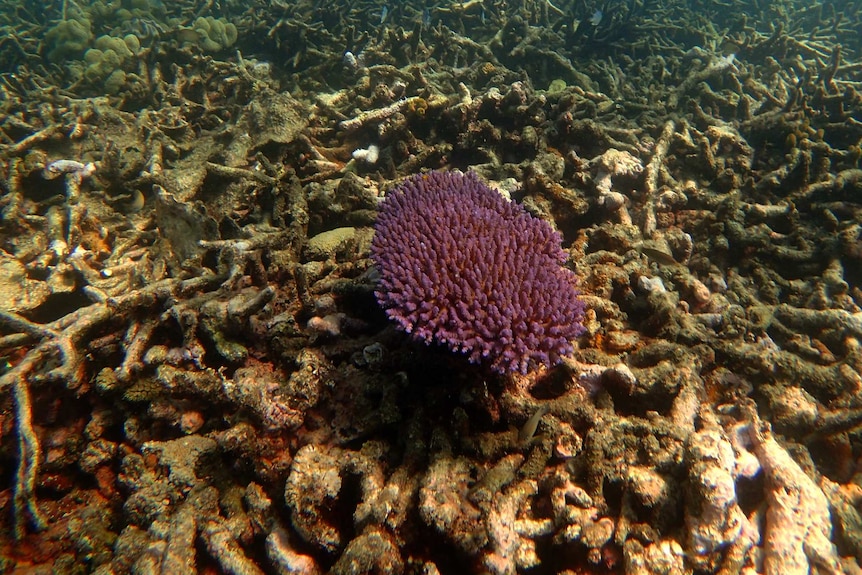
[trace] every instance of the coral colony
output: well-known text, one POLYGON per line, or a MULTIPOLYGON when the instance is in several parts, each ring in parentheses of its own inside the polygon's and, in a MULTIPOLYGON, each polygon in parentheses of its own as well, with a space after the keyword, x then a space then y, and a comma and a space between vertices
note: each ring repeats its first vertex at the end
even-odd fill
POLYGON ((381 205, 371 250, 381 276, 376 296, 390 318, 414 338, 429 343, 436 341, 465 354, 472 363, 487 363, 495 372, 518 371, 522 373, 539 364, 553 365, 573 350, 571 340, 582 334, 583 303, 578 298, 575 274, 559 265, 567 258, 560 245, 561 237, 548 223, 532 216, 521 206, 506 199, 483 183, 474 173, 437 172, 410 177, 387 196, 381 205))

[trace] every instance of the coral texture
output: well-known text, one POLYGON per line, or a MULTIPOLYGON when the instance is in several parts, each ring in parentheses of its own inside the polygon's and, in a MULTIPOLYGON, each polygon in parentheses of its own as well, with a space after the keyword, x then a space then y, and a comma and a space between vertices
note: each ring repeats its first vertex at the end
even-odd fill
POLYGON ((578 297, 575 274, 559 265, 566 259, 560 236, 548 223, 532 216, 522 206, 506 200, 472 173, 436 172, 410 177, 386 197, 381 206, 371 250, 381 276, 376 298, 402 329, 428 344, 435 340, 467 355, 472 363, 486 362, 497 372, 518 371, 525 373, 529 367, 541 364, 553 365, 572 350, 571 340, 581 334, 584 306, 578 297))

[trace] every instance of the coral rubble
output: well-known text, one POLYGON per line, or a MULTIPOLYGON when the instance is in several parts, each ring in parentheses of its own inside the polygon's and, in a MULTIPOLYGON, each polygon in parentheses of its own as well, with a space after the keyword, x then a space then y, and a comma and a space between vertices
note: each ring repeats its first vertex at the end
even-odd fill
POLYGON ((862 8, 859 3, 606 1, 412 3, 281 1, 165 3, 144 0, 36 3, 0 0, 0 470, 0 572, 128 574, 514 573, 751 574, 859 573, 862 569, 862 267, 862 8), (491 302, 531 312, 512 333, 476 322, 455 337, 430 330, 424 298, 411 298, 431 273, 470 284, 474 297, 452 291, 450 304, 464 315, 492 314, 491 302), (477 189, 516 220, 476 219, 474 195, 440 196, 406 213, 392 207, 429 182, 477 189), (484 234, 480 251, 438 225, 441 211, 484 234), (481 299, 493 258, 526 273, 505 276, 481 299), (412 276, 388 263, 421 256, 432 262, 412 276), (455 266, 435 251, 442 243, 466 256, 455 266), (424 339, 449 345, 425 345, 399 330, 387 313, 424 339), (542 312, 561 300, 567 313, 542 312))

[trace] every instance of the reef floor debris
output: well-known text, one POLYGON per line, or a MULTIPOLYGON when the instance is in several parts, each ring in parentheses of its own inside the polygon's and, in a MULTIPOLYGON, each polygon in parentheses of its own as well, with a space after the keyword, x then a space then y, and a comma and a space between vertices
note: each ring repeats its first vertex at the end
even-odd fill
MULTIPOLYGON (((433 4, 356 2, 109 2, 32 4, 0 0, 0 536, 0 574, 450 574, 796 574, 862 572, 862 10, 858 2, 731 2, 707 9, 699 2, 458 2, 433 4), (377 302, 380 274, 371 257, 379 205, 410 176, 442 170, 469 172, 560 234, 565 278, 578 278, 578 337, 556 346, 564 355, 510 371, 468 361, 472 345, 428 346, 395 328, 377 302)), ((550 326, 535 324, 524 330, 527 348, 550 326)), ((476 252, 487 268, 511 261, 476 252)), ((486 289, 479 274, 470 274, 473 290, 486 289)), ((440 301, 420 309, 419 314, 440 313, 440 301)))

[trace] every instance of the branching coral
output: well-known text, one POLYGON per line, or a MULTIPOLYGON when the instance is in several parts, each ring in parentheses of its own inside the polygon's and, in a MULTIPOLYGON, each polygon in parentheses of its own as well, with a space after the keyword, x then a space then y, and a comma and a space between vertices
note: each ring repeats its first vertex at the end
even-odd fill
POLYGON ((479 181, 475 174, 441 173, 414 176, 388 195, 381 209, 371 250, 382 277, 376 295, 388 314, 404 330, 426 343, 437 341, 466 354, 471 362, 487 361, 494 371, 524 371, 537 364, 555 364, 572 349, 571 340, 582 333, 583 305, 577 296, 575 275, 559 265, 566 259, 558 236, 546 222, 538 220, 479 181))

